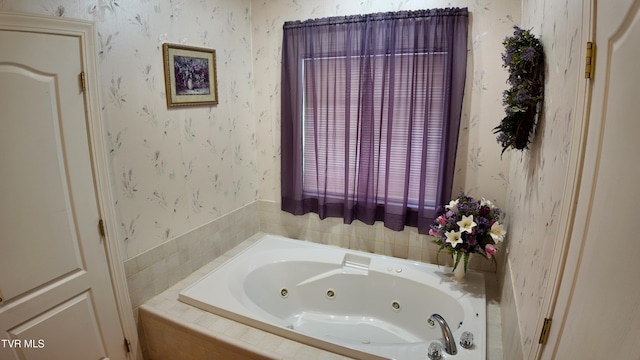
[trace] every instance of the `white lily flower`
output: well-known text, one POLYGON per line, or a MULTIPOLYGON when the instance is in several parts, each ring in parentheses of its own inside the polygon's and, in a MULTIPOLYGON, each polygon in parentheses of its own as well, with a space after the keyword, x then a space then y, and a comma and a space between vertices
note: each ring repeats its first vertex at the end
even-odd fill
POLYGON ((452 211, 456 212, 457 210, 457 206, 459 202, 459 200, 457 199, 455 200, 451 200, 448 205, 445 205, 445 208, 452 211))
POLYGON ((462 220, 457 222, 457 224, 460 228, 460 231, 463 232, 472 233, 475 226, 478 224, 474 222, 474 218, 473 215, 466 216, 462 215, 462 220))
POLYGON ((491 237, 492 237, 495 242, 499 242, 503 241, 506 234, 506 230, 504 229, 503 225, 498 222, 495 222, 492 226, 490 232, 491 237))
POLYGON ((480 205, 483 206, 487 206, 493 209, 495 207, 491 201, 489 200, 487 200, 483 197, 481 200, 480 205))
POLYGON ((461 232, 459 231, 454 231, 452 230, 445 233, 446 237, 446 242, 451 244, 454 249, 458 244, 462 243, 461 232))

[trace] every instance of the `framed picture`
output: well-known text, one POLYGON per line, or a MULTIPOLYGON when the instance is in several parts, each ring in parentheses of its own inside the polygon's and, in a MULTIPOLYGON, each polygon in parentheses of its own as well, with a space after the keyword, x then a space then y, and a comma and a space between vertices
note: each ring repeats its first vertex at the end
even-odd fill
POLYGON ((200 105, 202 106, 218 104, 217 84, 217 78, 215 60, 216 62, 215 50, 174 44, 163 43, 163 52, 165 76, 167 107, 190 106, 200 105))

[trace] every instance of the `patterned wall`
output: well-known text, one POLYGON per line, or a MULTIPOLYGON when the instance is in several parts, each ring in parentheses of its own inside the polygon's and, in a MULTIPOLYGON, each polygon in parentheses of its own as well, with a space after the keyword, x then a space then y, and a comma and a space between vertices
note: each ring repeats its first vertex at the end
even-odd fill
POLYGON ((27 12, 91 20, 96 23, 103 120, 107 130, 117 214, 120 222, 120 237, 127 258, 131 258, 159 244, 183 234, 256 200, 258 185, 256 159, 256 140, 253 116, 253 101, 250 0, 185 1, 181 0, 1 0, 0 10, 27 12), (162 46, 163 42, 169 42, 216 49, 219 104, 211 108, 166 109, 162 46))
MULTIPOLYGON (((512 291, 512 295, 503 293, 503 300, 512 297, 513 301, 502 301, 503 313, 517 313, 523 353, 527 354, 536 347, 539 335, 534 332, 540 320, 542 300, 549 275, 549 262, 556 239, 563 235, 558 233, 558 219, 562 201, 573 126, 573 112, 579 78, 582 74, 582 59, 578 58, 580 46, 580 32, 582 16, 581 0, 570 0, 561 2, 550 0, 524 0, 522 4, 522 28, 530 28, 535 35, 540 36, 545 49, 547 64, 545 94, 545 100, 535 139, 529 151, 512 155, 506 207, 511 215, 508 225, 509 237, 508 268, 512 289, 505 287, 505 291, 512 291)), ((505 345, 505 359, 520 359, 519 350, 511 348, 512 343, 507 341, 505 345)), ((515 333, 519 329, 506 327, 503 334, 515 333)))
POLYGON ((279 202, 279 87, 281 31, 283 21, 329 16, 436 7, 467 6, 471 13, 469 68, 454 190, 492 199, 499 205, 504 205, 508 178, 509 153, 502 159, 491 130, 502 119, 501 94, 505 87, 506 74, 500 65, 501 41, 519 21, 520 2, 509 0, 461 0, 446 2, 431 0, 356 1, 322 0, 191 0, 0 0, 0 10, 27 12, 91 20, 96 22, 103 114, 111 157, 113 185, 120 225, 119 237, 128 259, 212 221, 258 199, 279 202), (212 108, 166 109, 161 45, 164 41, 217 49, 219 105, 212 108))

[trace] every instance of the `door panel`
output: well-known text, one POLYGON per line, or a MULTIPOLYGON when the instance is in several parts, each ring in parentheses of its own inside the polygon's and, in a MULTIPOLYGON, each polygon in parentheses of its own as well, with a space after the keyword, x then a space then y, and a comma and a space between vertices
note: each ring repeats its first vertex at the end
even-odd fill
POLYGON ((0 239, 20 239, 20 241, 8 241, 4 249, 10 256, 3 257, 0 263, 0 282, 5 302, 82 267, 74 224, 62 147, 61 131, 59 122, 55 76, 38 74, 32 70, 12 65, 0 66, 0 107, 3 111, 3 130, 0 134, 0 162, 4 173, 0 177, 3 185, 0 189, 0 213, 0 239), (55 247, 43 246, 42 241, 50 238, 59 239, 55 247), (22 268, 31 269, 28 271, 14 271, 22 268), (46 179, 46 186, 42 186, 42 179, 46 179), (40 106, 30 106, 35 102, 40 106))
POLYGON ((100 331, 94 311, 94 305, 88 293, 86 292, 71 299, 8 331, 11 338, 16 344, 15 350, 19 358, 38 360, 67 359, 72 351, 73 358, 84 359, 99 359, 104 352, 100 335, 100 331), (78 319, 79 321, 70 323, 67 319, 78 319), (74 339, 71 348, 68 339, 74 339))
POLYGON ((81 45, 79 37, 34 31, 28 32, 0 30, 0 49, 11 49, 0 53, 0 198, 0 293, 3 299, 0 303, 0 338, 7 341, 0 342, 0 359, 98 359, 103 357, 126 359, 124 337, 117 310, 103 243, 97 228, 99 213, 88 138, 87 117, 80 77, 83 70, 81 45))
POLYGON ((636 279, 640 271, 640 250, 635 229, 638 219, 640 163, 637 158, 640 153, 640 123, 637 118, 640 111, 637 87, 640 82, 640 73, 637 69, 637 60, 640 53, 640 1, 622 0, 611 6, 603 2, 597 6, 596 23, 596 37, 597 53, 590 121, 584 160, 584 171, 576 211, 576 225, 572 235, 568 263, 576 263, 575 271, 566 273, 560 291, 561 302, 557 318, 560 322, 557 329, 552 331, 551 347, 544 350, 543 358, 558 359, 640 359, 640 288, 636 279))

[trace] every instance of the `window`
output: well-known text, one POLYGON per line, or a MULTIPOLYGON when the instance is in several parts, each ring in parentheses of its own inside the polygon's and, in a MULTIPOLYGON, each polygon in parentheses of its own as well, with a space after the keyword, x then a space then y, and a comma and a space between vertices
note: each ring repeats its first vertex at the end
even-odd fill
POLYGON ((316 95, 316 101, 307 101, 309 96, 304 96, 303 119, 304 144, 303 191, 311 196, 321 190, 338 199, 355 192, 358 174, 349 177, 362 161, 360 148, 366 144, 372 148, 374 168, 372 185, 376 203, 383 205, 386 201, 402 205, 406 195, 407 206, 417 209, 420 197, 421 173, 424 166, 426 177, 423 197, 424 205, 432 209, 436 207, 437 180, 442 169, 439 153, 442 144, 444 96, 443 92, 445 64, 443 54, 435 53, 384 55, 372 60, 372 74, 381 74, 362 81, 358 73, 362 67, 363 57, 348 59, 341 57, 310 59, 303 60, 303 94, 318 94, 322 90, 314 88, 323 80, 310 78, 314 75, 304 71, 310 62, 335 73, 326 86, 336 89, 334 93, 316 95), (417 73, 413 82, 406 71, 393 78, 384 70, 389 56, 402 57, 409 67, 417 73), (347 122, 345 118, 358 119, 360 95, 368 89, 372 91, 373 117, 347 122), (393 128, 389 129, 389 115, 390 89, 394 90, 393 128), (363 131, 362 122, 368 122, 369 131, 363 131), (317 159, 326 157, 327 161, 319 164, 317 159), (427 81, 426 72, 431 74, 431 81, 427 81), (350 81, 350 87, 346 86, 345 81, 350 81), (345 172, 345 163, 350 170, 345 172), (425 133, 429 138, 425 143, 425 133), (410 180, 405 184, 407 175, 410 180), (419 116, 426 112, 427 116, 419 116))
POLYGON ((420 233, 426 233, 433 219, 437 205, 450 198, 466 66, 467 9, 445 9, 355 16, 286 23, 284 27, 282 79, 282 209, 296 214, 316 211, 321 217, 340 216, 349 224, 355 218, 369 224, 381 219, 388 228, 400 230, 406 225, 418 226, 420 233))

